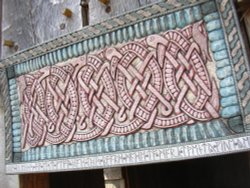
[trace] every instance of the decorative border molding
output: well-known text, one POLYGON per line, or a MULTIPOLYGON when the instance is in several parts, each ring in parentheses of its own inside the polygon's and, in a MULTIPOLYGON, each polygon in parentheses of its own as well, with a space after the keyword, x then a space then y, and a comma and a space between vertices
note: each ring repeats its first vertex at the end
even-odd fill
POLYGON ((244 42, 240 33, 240 28, 235 8, 232 0, 217 0, 217 4, 218 8, 221 12, 221 19, 223 24, 224 30, 224 35, 227 36, 227 50, 229 51, 231 64, 226 64, 225 62, 225 67, 223 67, 223 71, 227 71, 227 66, 231 66, 235 82, 235 86, 237 87, 236 93, 237 93, 242 114, 244 127, 246 131, 250 131, 250 85, 249 72, 250 74, 249 67, 249 61, 245 49, 244 42))
MULTIPOLYGON (((6 173, 20 173, 57 171, 86 169, 152 163, 201 157, 244 151, 250 149, 250 136, 243 134, 234 135, 225 129, 225 123, 234 133, 242 133, 250 131, 250 85, 248 60, 245 51, 235 10, 232 0, 186 0, 188 1, 178 0, 156 3, 94 25, 26 50, 12 56, 0 62, 0 70, 1 88, 4 96, 6 140, 6 173), (83 146, 87 152, 78 153, 79 143, 64 146, 58 145, 42 147, 29 150, 21 153, 21 123, 16 81, 16 77, 76 57, 81 56, 90 52, 119 43, 126 42, 171 29, 182 28, 186 25, 204 19, 213 56, 216 61, 216 72, 220 85, 221 104, 222 108, 220 114, 222 118, 218 121, 211 121, 212 126, 208 123, 199 124, 192 126, 186 125, 181 128, 170 129, 159 132, 151 132, 143 135, 145 146, 140 143, 142 137, 135 134, 139 140, 131 145, 126 145, 126 149, 116 149, 117 137, 112 137, 105 140, 95 140, 105 145, 104 150, 93 149, 94 142, 84 142, 83 146), (201 138, 180 138, 181 131, 199 132, 201 127, 207 131, 208 136, 204 133, 201 138), (147 137, 159 138, 167 134, 177 138, 165 142, 155 139, 152 145, 147 137), (198 148, 195 153, 188 155, 189 147, 198 148), (224 149, 212 150, 213 146, 217 148, 223 144, 224 149), (192 17, 183 16, 191 11, 192 17), (179 152, 183 147, 183 157, 179 152), (170 19, 175 21, 168 25, 170 19), (127 156, 133 159, 122 159, 127 156), (197 154, 198 150, 204 153, 197 154), (93 166, 87 161, 92 161, 93 166), (235 141, 240 143, 235 145, 235 141)), ((135 141, 134 137, 124 138, 124 142, 135 141)))
POLYGON ((216 139, 212 141, 202 142, 198 142, 191 144, 184 144, 167 147, 161 147, 149 148, 141 150, 134 150, 122 152, 118 152, 107 154, 98 155, 92 156, 87 156, 75 158, 62 159, 56 160, 46 160, 34 162, 13 164, 8 164, 6 167, 6 172, 9 174, 34 173, 41 172, 68 171, 73 170, 92 169, 96 169, 114 167, 134 165, 172 161, 205 157, 217 156, 218 155, 233 153, 246 151, 250 149, 250 135, 237 135, 239 136, 230 137, 222 139, 223 140, 216 139))
POLYGON ((11 104, 10 102, 8 82, 6 74, 3 70, 1 73, 0 71, 0 89, 1 95, 0 95, 2 99, 1 101, 3 105, 4 113, 4 118, 5 124, 4 122, 5 134, 5 163, 7 164, 12 162, 13 154, 13 147, 12 142, 13 138, 12 133, 12 124, 11 107, 10 109, 11 104))

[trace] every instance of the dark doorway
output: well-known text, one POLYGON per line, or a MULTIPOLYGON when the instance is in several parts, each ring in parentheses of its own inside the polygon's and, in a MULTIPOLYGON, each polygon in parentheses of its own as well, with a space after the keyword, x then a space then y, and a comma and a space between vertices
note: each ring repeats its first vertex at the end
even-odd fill
POLYGON ((21 175, 19 176, 20 184, 20 188, 104 188, 104 185, 103 170, 89 170, 85 171, 65 172, 50 173, 36 174, 27 174, 21 175))
POLYGON ((50 188, 104 188, 104 181, 103 174, 103 170, 90 170, 86 171, 81 171, 69 172, 51 173, 50 176, 50 188))
POLYGON ((198 159, 177 162, 173 162, 149 165, 137 166, 132 167, 128 167, 124 170, 127 177, 127 188, 164 188, 168 187, 177 188, 249 188, 250 186, 249 156, 249 153, 242 153, 236 154, 223 156, 198 159))

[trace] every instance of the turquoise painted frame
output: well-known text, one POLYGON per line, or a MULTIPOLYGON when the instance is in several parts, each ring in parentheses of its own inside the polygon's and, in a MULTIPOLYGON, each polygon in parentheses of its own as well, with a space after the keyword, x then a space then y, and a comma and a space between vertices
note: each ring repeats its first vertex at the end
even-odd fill
POLYGON ((173 3, 164 1, 152 4, 122 15, 91 26, 86 27, 79 31, 66 35, 16 54, 1 61, 0 66, 0 84, 4 102, 5 111, 6 153, 6 173, 23 173, 57 171, 87 169, 151 163, 173 160, 180 160, 190 158, 202 157, 249 150, 250 146, 250 139, 249 135, 250 127, 250 91, 249 66, 235 8, 232 0, 177 0, 173 3), (95 139, 90 141, 74 143, 69 145, 51 145, 42 147, 32 148, 24 152, 21 151, 21 122, 16 80, 18 76, 77 57, 102 48, 129 41, 176 28, 182 28, 187 25, 202 20, 204 21, 208 35, 211 52, 216 63, 216 75, 219 81, 220 101, 221 109, 220 114, 221 118, 205 123, 197 123, 191 126, 187 125, 180 127, 134 134, 126 136, 117 136, 95 139))

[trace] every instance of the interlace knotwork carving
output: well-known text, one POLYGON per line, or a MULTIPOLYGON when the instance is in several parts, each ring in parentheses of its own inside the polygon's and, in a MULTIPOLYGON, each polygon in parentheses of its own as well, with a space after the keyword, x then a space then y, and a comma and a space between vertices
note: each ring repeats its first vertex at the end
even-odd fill
POLYGON ((203 23, 199 22, 181 29, 173 30, 161 34, 151 35, 140 40, 112 47, 65 62, 55 66, 44 68, 36 72, 25 75, 18 78, 18 85, 21 98, 22 116, 22 149, 50 144, 56 144, 77 141, 84 141, 102 136, 130 134, 140 130, 146 130, 156 128, 168 128, 188 124, 192 124, 198 121, 207 121, 219 117, 219 96, 215 80, 209 74, 206 64, 211 61, 208 48, 207 37, 203 23))

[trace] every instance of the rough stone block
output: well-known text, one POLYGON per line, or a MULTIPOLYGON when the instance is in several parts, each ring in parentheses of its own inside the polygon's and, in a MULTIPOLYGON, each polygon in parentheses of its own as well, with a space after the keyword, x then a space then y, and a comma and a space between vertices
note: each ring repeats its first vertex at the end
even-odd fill
POLYGON ((14 137, 15 136, 20 136, 21 134, 21 130, 20 129, 16 129, 12 131, 14 137))
POLYGON ((205 22, 209 22, 213 20, 218 19, 220 17, 218 13, 216 12, 209 14, 205 16, 204 16, 203 20, 204 18, 205 22))
POLYGON ((228 86, 230 87, 221 88, 220 91, 220 95, 223 97, 227 97, 232 95, 236 95, 236 90, 235 86, 228 86))
POLYGON ((14 142, 13 145, 14 148, 19 148, 20 150, 21 144, 20 142, 14 142))
POLYGON ((216 50, 218 51, 214 53, 214 59, 217 61, 222 60, 228 58, 228 55, 227 50, 222 50, 220 51, 216 50))
POLYGON ((237 117, 230 118, 228 121, 228 123, 231 129, 238 133, 243 132, 244 128, 243 130, 243 125, 242 116, 235 116, 237 117))
POLYGON ((202 9, 202 13, 205 14, 205 15, 216 11, 216 6, 214 2, 215 1, 212 1, 202 4, 201 9, 202 9))
POLYGON ((240 108, 237 104, 237 106, 232 106, 224 108, 223 108, 221 112, 221 116, 224 118, 228 118, 233 117, 239 115, 240 115, 241 111, 240 112, 240 108))
POLYGON ((13 152, 21 152, 21 148, 13 148, 13 152))
POLYGON ((21 127, 21 122, 17 122, 19 123, 13 123, 12 125, 12 129, 14 130, 22 128, 21 127))
POLYGON ((16 136, 12 138, 13 142, 20 142, 21 138, 21 136, 16 136))
POLYGON ((228 77, 232 75, 232 71, 231 66, 227 66, 222 68, 217 69, 216 74, 217 72, 217 76, 219 79, 223 79, 228 77))
POLYGON ((198 21, 202 19, 202 13, 200 7, 201 6, 195 6, 191 9, 193 9, 193 14, 196 21, 198 21))
POLYGON ((236 95, 234 95, 224 98, 221 99, 221 103, 222 107, 225 107, 234 105, 238 104, 238 99, 236 95))
POLYGON ((10 98, 10 100, 18 100, 18 95, 16 93, 15 95, 11 95, 10 98))
POLYGON ((72 144, 69 146, 70 154, 71 157, 76 156, 76 144, 72 144))
POLYGON ((226 49, 226 45, 224 40, 217 40, 219 41, 215 41, 211 43, 211 49, 213 52, 222 51, 220 50, 225 50, 226 49))
POLYGON ((219 19, 211 21, 206 24, 207 31, 211 31, 216 30, 221 28, 221 24, 219 19))
POLYGON ((209 32, 208 36, 211 42, 212 41, 217 41, 223 39, 224 39, 224 34, 222 30, 221 29, 217 29, 219 30, 216 30, 209 32))
POLYGON ((221 80, 220 83, 220 87, 222 88, 234 85, 234 80, 233 76, 230 76, 226 78, 221 80))
POLYGON ((177 11, 179 12, 175 12, 175 16, 178 29, 179 28, 183 28, 186 24, 184 15, 183 11, 177 11))
POLYGON ((175 14, 171 14, 167 15, 167 20, 168 26, 170 29, 174 29, 176 26, 176 21, 174 15, 175 14))
POLYGON ((188 9, 184 9, 184 18, 187 24, 190 24, 194 22, 194 18, 192 9, 190 8, 186 8, 188 9))
POLYGON ((221 68, 227 66, 231 65, 230 64, 230 63, 229 59, 222 59, 224 60, 216 61, 216 66, 217 68, 221 68))

